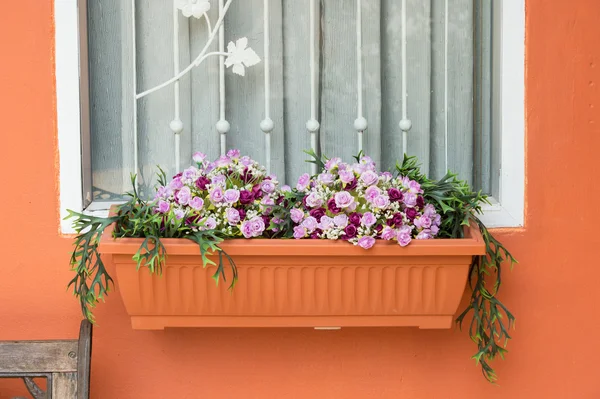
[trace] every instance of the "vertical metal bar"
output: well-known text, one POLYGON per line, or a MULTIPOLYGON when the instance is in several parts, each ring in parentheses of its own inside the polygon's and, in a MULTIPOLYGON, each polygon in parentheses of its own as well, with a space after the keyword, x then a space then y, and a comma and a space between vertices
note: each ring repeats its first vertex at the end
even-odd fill
MULTIPOLYGON (((226 109, 225 86, 225 57, 221 54, 219 57, 219 96, 220 112, 219 121, 217 122, 216 129, 220 136, 220 152, 223 157, 226 153, 226 136, 230 129, 230 125, 226 119, 226 109)), ((219 26, 219 52, 225 52, 225 47, 224 22, 219 26)), ((224 11, 224 0, 219 0, 219 17, 223 19, 224 11)))
MULTIPOLYGON (((131 23, 132 33, 132 83, 134 96, 133 99, 133 137, 134 165, 134 169, 133 173, 137 175, 139 168, 138 139, 138 107, 136 95, 137 91, 137 54, 136 31, 136 0, 131 0, 131 15, 132 19, 131 23)), ((136 187, 138 184, 139 179, 136 179, 136 187)))
POLYGON ((270 88, 270 29, 269 0, 264 0, 263 5, 264 38, 264 63, 265 61, 264 76, 265 104, 265 118, 260 124, 260 128, 265 134, 266 167, 268 175, 271 173, 271 133, 274 127, 274 123, 270 116, 270 95, 271 97, 270 88))
MULTIPOLYGON (((183 130, 183 124, 180 118, 180 82, 178 79, 174 84, 174 112, 175 116, 173 121, 171 122, 170 126, 175 136, 175 166, 177 174, 181 171, 180 150, 181 134, 183 130)), ((174 76, 180 73, 180 58, 179 35, 179 10, 177 9, 176 0, 173 0, 173 54, 174 76)))
MULTIPOLYGON (((307 131, 310 133, 310 142, 311 148, 316 154, 317 150, 317 134, 320 126, 317 120, 317 102, 316 81, 317 77, 316 72, 316 57, 315 34, 315 25, 316 13, 315 0, 310 0, 309 13, 309 31, 310 71, 310 89, 311 95, 310 118, 306 124, 307 131)), ((314 175, 317 173, 317 165, 311 162, 311 174, 314 175)))
POLYGON ((80 52, 79 57, 80 79, 80 113, 82 168, 82 187, 83 205, 84 209, 93 201, 92 184, 91 145, 90 117, 89 76, 89 67, 88 63, 89 59, 88 46, 88 4, 87 0, 78 0, 79 46, 80 52))
POLYGON ((449 32, 449 4, 448 0, 445 0, 445 24, 444 28, 445 32, 444 39, 444 121, 445 119, 444 128, 444 134, 445 140, 444 144, 445 152, 445 171, 447 171, 449 166, 448 161, 448 93, 448 54, 449 32))
POLYGON ((407 144, 408 131, 412 128, 412 123, 410 119, 408 119, 407 104, 408 97, 407 92, 407 29, 406 17, 407 13, 406 8, 406 0, 402 0, 402 11, 401 9, 402 17, 401 43, 402 67, 402 118, 399 124, 399 126, 402 132, 402 146, 404 154, 408 152, 407 144))
POLYGON ((367 121, 363 114, 363 71, 362 67, 363 65, 362 56, 362 0, 357 0, 356 5, 357 20, 356 21, 356 47, 357 69, 357 118, 354 123, 354 127, 357 131, 358 145, 358 150, 360 153, 363 149, 363 134, 367 127, 367 121))

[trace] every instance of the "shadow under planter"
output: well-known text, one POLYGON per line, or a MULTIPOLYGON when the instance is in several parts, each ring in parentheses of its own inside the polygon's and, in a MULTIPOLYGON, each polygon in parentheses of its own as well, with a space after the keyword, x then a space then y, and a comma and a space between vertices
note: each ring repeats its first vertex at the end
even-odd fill
POLYGON ((485 254, 485 246, 479 231, 474 225, 465 229, 465 239, 451 239, 413 240, 406 248, 391 242, 381 241, 368 251, 345 242, 327 240, 241 239, 226 240, 219 246, 235 260, 240 279, 231 293, 223 282, 217 286, 211 277, 216 269, 212 266, 203 268, 198 245, 187 239, 161 239, 168 253, 162 276, 154 275, 143 269, 138 271, 132 257, 139 249, 142 239, 132 238, 112 238, 113 225, 104 232, 100 246, 104 261, 115 264, 118 287, 134 329, 157 330, 167 327, 317 327, 413 326, 430 329, 450 328, 464 291, 472 257, 485 254))

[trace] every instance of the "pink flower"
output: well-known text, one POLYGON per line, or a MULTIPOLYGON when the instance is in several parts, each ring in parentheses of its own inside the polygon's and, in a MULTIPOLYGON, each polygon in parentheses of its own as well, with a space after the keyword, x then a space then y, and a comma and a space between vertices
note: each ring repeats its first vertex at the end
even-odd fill
POLYGON ((375 243, 375 238, 374 238, 370 236, 364 236, 360 238, 359 237, 358 244, 359 246, 365 249, 370 249, 375 243))
POLYGON ((399 245, 403 247, 408 245, 411 241, 411 228, 408 226, 402 226, 398 231, 397 236, 397 240, 399 244, 399 245))
POLYGON ((211 229, 211 230, 216 228, 217 224, 216 220, 212 217, 209 217, 204 220, 204 227, 207 229, 211 229))
POLYGON ((318 223, 315 217, 309 216, 302 222, 301 226, 305 228, 306 229, 308 233, 312 233, 318 226, 318 223))
POLYGON ((408 183, 408 187, 410 192, 415 194, 422 193, 421 187, 419 183, 413 180, 410 180, 408 183))
POLYGON ((376 186, 371 186, 366 189, 365 194, 365 198, 367 202, 371 203, 375 200, 374 199, 381 195, 381 190, 376 186))
POLYGON ((186 186, 181 189, 177 194, 177 200, 179 204, 183 205, 187 205, 189 202, 191 198, 191 192, 190 188, 186 186))
POLYGON ((185 216, 185 212, 183 210, 179 209, 175 209, 173 212, 176 218, 176 219, 180 220, 184 218, 185 216))
POLYGON ((341 170, 337 173, 339 173, 340 180, 345 184, 347 184, 351 183, 354 179, 354 172, 351 170, 341 170))
POLYGON ((385 240, 390 240, 394 238, 397 234, 395 230, 389 226, 385 226, 381 232, 381 238, 385 240))
POLYGON ((382 177, 384 182, 390 182, 392 180, 393 176, 391 173, 386 171, 386 172, 381 173, 381 177, 382 177))
POLYGON ((247 156, 242 156, 239 161, 243 166, 248 166, 252 165, 253 162, 251 158, 247 156))
POLYGON ((158 211, 161 213, 166 213, 168 212, 170 208, 170 204, 167 202, 163 200, 160 200, 158 203, 158 211))
POLYGON ((291 187, 288 185, 284 185, 281 187, 281 191, 284 192, 291 192, 291 187))
POLYGON ((328 230, 333 227, 334 223, 334 219, 330 217, 325 215, 326 216, 322 216, 320 221, 319 228, 321 228, 323 230, 328 230))
POLYGON ((318 181, 325 185, 329 185, 333 183, 334 179, 334 177, 332 174, 328 173, 320 173, 322 174, 318 175, 318 181))
POLYGON ((215 162, 216 166, 219 167, 224 167, 229 165, 231 161, 228 156, 220 156, 215 162))
POLYGON ((201 164, 206 158, 206 154, 204 154, 200 152, 195 152, 192 157, 194 162, 198 164, 201 164))
POLYGON ((210 193, 209 195, 210 199, 213 204, 217 204, 222 202, 224 198, 224 194, 222 189, 220 188, 222 187, 215 187, 210 193))
POLYGON ((224 196, 225 201, 232 204, 238 201, 240 197, 240 193, 239 190, 235 189, 229 189, 225 191, 224 196))
POLYGON ((334 217, 333 220, 335 224, 338 228, 345 228, 348 224, 348 219, 347 215, 343 214, 342 214, 334 217))
POLYGON ((294 223, 299 223, 304 217, 304 212, 301 210, 296 208, 292 208, 294 209, 291 209, 290 214, 291 218, 294 223))
POLYGON ((424 229, 426 230, 422 230, 420 233, 419 232, 415 238, 419 240, 431 239, 433 237, 428 229, 424 229))
POLYGON ((240 221, 240 215, 238 210, 233 208, 228 208, 226 211, 226 215, 227 221, 229 225, 233 226, 237 225, 240 221))
POLYGON ((436 236, 439 232, 439 227, 435 225, 432 225, 430 229, 432 236, 436 236))
POLYGON ((367 170, 360 176, 360 180, 363 184, 367 186, 371 186, 377 183, 379 179, 378 175, 374 172, 369 170, 367 170))
POLYGON ((261 187, 262 191, 269 194, 274 192, 276 187, 272 180, 265 180, 261 183, 261 187))
POLYGON ((297 190, 301 191, 305 190, 308 186, 310 182, 310 177, 308 173, 305 173, 299 177, 298 182, 296 188, 297 190))
POLYGON ((423 211, 423 215, 431 217, 435 215, 436 214, 435 207, 431 204, 426 204, 424 207, 423 211))
POLYGON ((378 208, 383 209, 387 208, 390 204, 389 198, 385 195, 379 195, 372 202, 374 206, 378 208))
POLYGON ((262 218, 257 216, 249 220, 243 222, 241 226, 241 231, 245 238, 259 237, 264 232, 265 228, 265 224, 262 218))
POLYGON ((183 183, 180 177, 178 177, 174 179, 169 183, 169 187, 173 190, 178 190, 182 188, 183 187, 183 183))
POLYGON ((336 206, 341 209, 350 207, 354 202, 354 197, 349 193, 345 191, 340 192, 336 193, 334 197, 336 206))
POLYGON ((196 210, 200 210, 203 208, 204 204, 204 202, 202 198, 198 197, 194 197, 189 203, 189 205, 192 209, 196 210))
POLYGON ((363 214, 362 219, 362 224, 367 227, 370 227, 376 223, 376 218, 373 213, 369 212, 367 212, 363 214))
POLYGON ((185 169, 182 175, 183 178, 186 179, 193 179, 195 176, 197 172, 197 170, 195 167, 192 167, 185 169))
POLYGON ((325 169, 330 172, 339 165, 340 162, 341 164, 341 158, 337 157, 333 158, 332 158, 326 161, 325 165, 325 169))
POLYGON ((431 219, 427 216, 424 215, 414 220, 414 225, 418 228, 427 229, 431 227, 431 219))
POLYGON ((240 151, 236 149, 230 149, 226 154, 227 157, 231 159, 236 159, 240 157, 240 151))
POLYGON ((414 207, 416 204, 417 198, 416 194, 415 194, 411 192, 406 192, 403 196, 403 200, 404 204, 408 207, 414 207))
POLYGON ((313 192, 307 196, 306 199, 306 205, 307 205, 312 208, 319 208, 323 204, 323 200, 317 196, 319 195, 313 192))
POLYGON ((215 185, 220 185, 224 186, 226 181, 226 176, 224 175, 219 175, 215 176, 211 179, 211 183, 215 185))
POLYGON ((293 234, 294 238, 299 239, 303 238, 306 236, 306 232, 307 233, 305 228, 301 226, 298 226, 294 227, 294 232, 293 234))

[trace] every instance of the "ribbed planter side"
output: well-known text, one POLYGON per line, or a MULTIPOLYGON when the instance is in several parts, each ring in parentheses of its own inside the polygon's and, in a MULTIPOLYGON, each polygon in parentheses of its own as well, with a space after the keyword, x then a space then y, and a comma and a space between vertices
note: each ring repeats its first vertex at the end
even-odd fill
POLYGON ((221 281, 218 287, 212 277, 215 267, 202 268, 200 256, 193 253, 195 244, 178 240, 167 244, 167 263, 162 276, 152 275, 145 269, 138 271, 132 259, 134 239, 119 239, 104 248, 103 255, 111 254, 117 273, 117 284, 133 326, 138 329, 161 329, 167 327, 299 327, 366 326, 417 326, 423 328, 449 328, 463 293, 472 256, 481 253, 477 237, 458 240, 429 240, 428 246, 439 244, 437 249, 418 248, 426 242, 415 242, 414 248, 386 245, 366 251, 343 242, 278 240, 232 240, 221 245, 235 260, 239 271, 239 281, 232 293, 227 290, 228 283, 221 281), (466 248, 467 241, 472 241, 473 248, 466 248), (124 246, 115 246, 120 240, 124 246), (456 241, 456 247, 447 244, 456 241))

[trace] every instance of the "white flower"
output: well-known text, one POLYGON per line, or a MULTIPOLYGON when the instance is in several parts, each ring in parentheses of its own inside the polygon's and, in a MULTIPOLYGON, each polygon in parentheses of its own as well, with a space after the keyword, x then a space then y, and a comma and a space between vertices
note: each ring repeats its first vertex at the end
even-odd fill
POLYGON ((211 6, 208 0, 177 0, 176 5, 177 9, 181 10, 183 15, 188 18, 192 16, 196 18, 201 18, 204 14, 210 10, 211 6))
POLYGON ((248 43, 248 39, 244 37, 237 40, 236 43, 230 42, 227 47, 228 56, 225 61, 225 65, 228 69, 231 65, 233 72, 241 76, 245 76, 245 67, 253 66, 257 64, 261 61, 258 55, 251 48, 247 47, 248 43))

